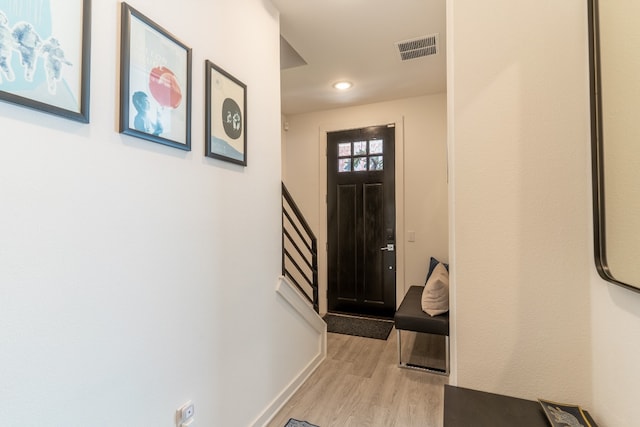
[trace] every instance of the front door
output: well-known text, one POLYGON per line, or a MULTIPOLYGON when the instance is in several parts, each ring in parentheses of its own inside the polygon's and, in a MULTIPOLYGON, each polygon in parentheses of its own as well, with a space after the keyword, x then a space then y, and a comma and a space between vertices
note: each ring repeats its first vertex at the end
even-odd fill
POLYGON ((395 149, 394 145, 395 129, 394 124, 360 129, 327 133, 327 166, 328 194, 327 198, 328 238, 328 311, 392 317, 395 311, 396 297, 395 274, 396 255, 395 250, 395 149))

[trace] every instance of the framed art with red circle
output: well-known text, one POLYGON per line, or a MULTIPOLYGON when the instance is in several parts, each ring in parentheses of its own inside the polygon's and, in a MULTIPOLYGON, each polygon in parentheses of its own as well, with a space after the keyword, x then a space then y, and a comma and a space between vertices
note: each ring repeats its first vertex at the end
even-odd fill
POLYGON ((191 88, 192 50, 153 21, 123 1, 122 6, 121 50, 120 126, 121 133, 187 151, 191 150, 191 88))

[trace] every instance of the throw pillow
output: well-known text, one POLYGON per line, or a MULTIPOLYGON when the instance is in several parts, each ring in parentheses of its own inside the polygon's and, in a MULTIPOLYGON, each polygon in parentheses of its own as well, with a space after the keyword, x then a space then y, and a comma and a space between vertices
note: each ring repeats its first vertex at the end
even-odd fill
POLYGON ((423 290, 421 304, 422 310, 431 316, 435 316, 447 312, 449 309, 449 277, 448 272, 444 264, 438 263, 432 273, 423 290))
MULTIPOLYGON (((428 272, 425 280, 425 284, 426 284, 436 266, 441 262, 433 257, 431 257, 428 272)), ((443 264, 447 271, 448 271, 449 265, 445 263, 443 263, 443 264)))

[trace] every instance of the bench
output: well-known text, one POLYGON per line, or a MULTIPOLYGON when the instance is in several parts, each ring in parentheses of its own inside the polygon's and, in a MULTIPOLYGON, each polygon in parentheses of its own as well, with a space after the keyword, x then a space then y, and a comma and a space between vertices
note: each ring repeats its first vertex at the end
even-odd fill
POLYGON ((406 368, 417 369, 443 375, 449 375, 450 368, 449 355, 450 348, 449 343, 449 312, 442 314, 433 317, 424 312, 421 305, 423 286, 411 286, 405 296, 400 306, 395 313, 394 320, 395 327, 397 331, 399 367, 406 368), (434 368, 407 363, 402 362, 401 331, 409 331, 419 333, 425 333, 445 336, 445 369, 434 368))
MULTIPOLYGON (((445 384, 444 389, 444 427, 490 426, 495 427, 546 427, 550 425, 546 417, 540 402, 453 386, 445 384)), ((591 416, 587 411, 583 411, 590 425, 597 427, 591 416)), ((561 422, 553 425, 568 425, 561 422)))

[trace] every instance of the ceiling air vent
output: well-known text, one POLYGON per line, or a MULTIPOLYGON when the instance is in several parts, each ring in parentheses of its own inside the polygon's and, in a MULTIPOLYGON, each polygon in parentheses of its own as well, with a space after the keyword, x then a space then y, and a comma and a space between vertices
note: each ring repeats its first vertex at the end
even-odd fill
POLYGON ((439 49, 438 46, 439 34, 434 34, 432 35, 424 36, 417 38, 396 42, 395 45, 402 61, 433 55, 437 54, 439 49))

